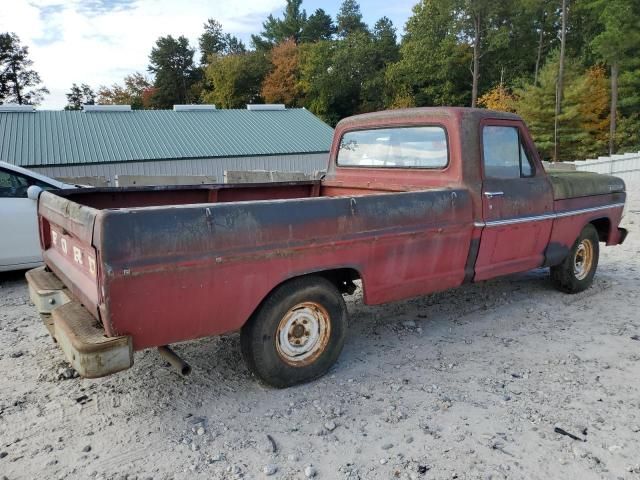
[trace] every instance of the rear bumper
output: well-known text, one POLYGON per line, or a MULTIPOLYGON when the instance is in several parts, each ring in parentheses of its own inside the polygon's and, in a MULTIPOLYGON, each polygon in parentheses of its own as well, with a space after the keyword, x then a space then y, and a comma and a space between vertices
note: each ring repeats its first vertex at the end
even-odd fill
POLYGON ((69 362, 80 375, 87 378, 103 377, 131 367, 133 363, 133 355, 132 340, 130 336, 107 337, 101 325, 67 290, 57 276, 41 267, 27 272, 26 276, 29 286, 30 296, 50 333, 60 346, 69 362))

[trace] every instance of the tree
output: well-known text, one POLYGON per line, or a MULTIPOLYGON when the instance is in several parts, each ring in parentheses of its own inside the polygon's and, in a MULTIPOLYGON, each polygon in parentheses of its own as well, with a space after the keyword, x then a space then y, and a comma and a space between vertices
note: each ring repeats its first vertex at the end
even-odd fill
POLYGON ((537 83, 540 69, 544 62, 544 56, 546 52, 556 47, 557 35, 557 23, 555 20, 555 16, 557 0, 522 0, 522 9, 518 9, 521 14, 520 17, 522 21, 520 29, 526 29, 529 24, 532 28, 536 38, 534 76, 534 83, 537 83))
MULTIPOLYGON (((551 19, 546 19, 544 34, 542 40, 542 50, 540 50, 539 19, 541 5, 555 0, 519 0, 514 2, 490 2, 486 9, 481 34, 477 87, 479 96, 501 83, 508 89, 529 81, 535 72, 538 53, 540 54, 540 63, 544 60, 547 52, 553 43, 550 37, 555 36, 554 23, 551 19)), ((474 32, 468 26, 465 31, 474 32)))
POLYGON ((288 39, 293 39, 295 43, 299 43, 303 29, 307 20, 306 12, 300 9, 303 0, 286 0, 286 5, 282 18, 276 18, 271 14, 263 24, 263 30, 259 36, 252 35, 252 41, 255 47, 260 50, 265 50, 269 49, 274 45, 282 42, 288 39))
POLYGON ((389 87, 385 82, 385 74, 388 66, 399 60, 399 47, 397 43, 396 30, 391 20, 386 17, 382 17, 375 23, 370 40, 369 52, 369 74, 362 84, 360 111, 366 112, 384 109, 385 105, 393 95, 393 91, 389 91, 389 87))
POLYGON ((227 55, 238 54, 247 52, 246 47, 243 41, 237 37, 227 33, 224 37, 224 41, 225 47, 223 52, 227 55))
POLYGON ((626 0, 591 0, 590 7, 599 11, 599 21, 603 30, 591 41, 591 45, 598 56, 610 66, 611 96, 610 107, 609 155, 615 154, 615 145, 617 121, 618 99, 618 87, 620 70, 635 56, 640 48, 640 23, 638 19, 640 15, 640 7, 626 0))
POLYGON ((478 99, 478 105, 491 110, 509 112, 515 112, 514 104, 516 99, 512 93, 501 83, 480 97, 478 99))
POLYGON ((390 65, 386 72, 386 83, 389 91, 386 106, 422 106, 445 105, 467 105, 471 96, 468 86, 468 65, 471 59, 471 55, 467 45, 459 41, 457 27, 458 19, 455 12, 456 0, 423 0, 414 6, 412 15, 407 21, 406 32, 400 47, 400 60, 390 65))
POLYGON ((579 159, 597 156, 606 153, 608 146, 610 121, 609 114, 609 91, 607 87, 608 82, 605 69, 599 64, 588 69, 574 82, 568 86, 565 95, 567 106, 565 115, 578 125, 573 137, 574 143, 566 146, 564 151, 571 150, 571 156, 575 159, 579 159))
POLYGON ((98 91, 98 96, 97 100, 99 104, 110 105, 131 105, 132 109, 142 109, 151 107, 151 99, 153 92, 153 86, 143 74, 137 72, 124 78, 124 85, 114 84, 111 87, 101 86, 98 91))
POLYGON ((204 30, 199 39, 199 45, 201 53, 200 64, 205 65, 208 61, 209 56, 219 54, 223 52, 225 48, 224 34, 223 32, 221 23, 210 17, 204 25, 204 30))
POLYGON ((302 29, 300 37, 300 42, 315 42, 323 40, 330 40, 336 32, 336 28, 330 15, 327 14, 323 9, 319 8, 309 17, 302 29))
POLYGON ((573 160, 603 154, 606 149, 607 132, 609 127, 608 118, 608 94, 604 70, 600 67, 594 67, 582 72, 580 65, 576 60, 568 61, 565 66, 565 82, 566 88, 562 111, 558 119, 557 129, 554 121, 555 114, 559 52, 554 52, 540 71, 538 84, 529 83, 515 90, 515 109, 526 121, 542 156, 548 159, 557 155, 557 160, 573 160))
POLYGON ((66 95, 68 103, 64 108, 64 110, 83 110, 84 105, 94 105, 95 103, 96 95, 89 85, 83 83, 79 87, 75 82, 68 93, 66 95))
POLYGON ((354 32, 341 41, 324 41, 302 45, 300 53, 301 84, 305 97, 305 103, 308 108, 327 122, 334 125, 342 118, 355 114, 373 110, 382 106, 382 95, 376 95, 376 77, 378 71, 374 41, 369 32, 354 32))
POLYGON ((27 104, 38 105, 42 100, 44 95, 49 93, 48 89, 41 85, 42 81, 38 73, 32 69, 33 61, 28 58, 28 47, 21 45, 18 35, 12 33, 0 33, 0 104, 7 103, 27 104))
POLYGON ((155 91, 153 98, 153 106, 157 108, 169 108, 173 105, 189 103, 197 99, 192 95, 192 88, 199 78, 199 73, 194 64, 194 50, 190 46, 186 37, 181 36, 176 39, 170 35, 158 39, 150 54, 150 62, 148 70, 155 75, 154 83, 155 91))
POLYGON ((396 30, 391 20, 386 16, 379 19, 375 24, 373 30, 373 40, 375 44, 375 49, 377 53, 378 60, 383 68, 389 64, 398 60, 399 58, 399 47, 397 43, 397 39, 396 30))
POLYGON ((271 61, 273 68, 266 77, 262 85, 261 95, 267 103, 283 103, 290 106, 300 106, 302 91, 300 83, 300 72, 298 47, 291 38, 274 47, 271 52, 271 61))
POLYGON ((216 19, 209 18, 204 25, 204 31, 199 39, 199 45, 201 54, 200 65, 207 65, 210 55, 224 55, 240 53, 246 51, 245 45, 239 38, 223 32, 222 25, 216 19))
POLYGON ((479 64, 483 25, 487 14, 487 2, 482 0, 467 0, 466 3, 467 11, 473 26, 473 53, 472 84, 471 107, 476 107, 478 94, 479 68, 479 64))
POLYGON ((565 50, 566 42, 567 5, 567 0, 562 0, 560 41, 560 51, 558 65, 557 85, 555 99, 554 132, 554 149, 553 160, 554 162, 558 161, 558 124, 561 111, 564 89, 565 50))
POLYGON ((261 85, 268 70, 268 62, 263 53, 259 52, 248 52, 212 58, 212 62, 205 68, 205 79, 212 86, 212 90, 203 93, 202 98, 207 103, 213 103, 224 108, 241 108, 250 103, 257 103, 261 100, 260 93, 261 85))
POLYGON ((514 92, 516 97, 515 110, 526 121, 538 149, 543 158, 547 159, 553 157, 554 137, 554 122, 558 57, 557 52, 554 52, 540 70, 537 83, 527 83, 521 88, 517 88, 514 92))
MULTIPOLYGON (((471 95, 471 107, 476 107, 480 89, 481 73, 481 59, 492 52, 499 52, 493 62, 486 61, 495 67, 510 60, 513 50, 518 49, 517 43, 511 38, 513 21, 516 17, 514 13, 512 2, 499 2, 495 0, 462 0, 457 16, 460 20, 460 36, 470 39, 472 55, 471 72, 472 76, 471 95)), ((493 68, 484 71, 501 72, 503 68, 493 68)), ((497 79, 489 77, 487 83, 497 79)))
POLYGON ((359 4, 356 0, 344 0, 337 15, 337 32, 340 37, 344 38, 353 33, 358 32, 367 32, 367 25, 363 22, 359 4))

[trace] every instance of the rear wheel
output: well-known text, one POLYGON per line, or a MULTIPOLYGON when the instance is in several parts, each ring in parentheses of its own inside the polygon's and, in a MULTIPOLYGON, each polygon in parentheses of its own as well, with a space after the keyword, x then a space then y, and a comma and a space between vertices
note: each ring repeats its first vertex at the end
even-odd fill
POLYGON ((588 224, 584 228, 567 256, 561 264, 551 267, 551 278, 554 285, 557 289, 566 293, 577 293, 583 291, 591 286, 597 268, 599 257, 599 239, 598 232, 592 224, 588 224))
POLYGON ((347 328, 347 312, 344 300, 337 288, 323 277, 310 276, 292 280, 276 288, 241 330, 241 347, 243 356, 248 367, 263 383, 279 388, 283 388, 315 379, 324 374, 336 361, 343 347, 347 328))

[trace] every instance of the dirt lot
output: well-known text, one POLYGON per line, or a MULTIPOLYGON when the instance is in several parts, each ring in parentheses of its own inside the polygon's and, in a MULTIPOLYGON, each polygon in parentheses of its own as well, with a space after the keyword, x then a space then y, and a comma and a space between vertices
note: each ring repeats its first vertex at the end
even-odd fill
POLYGON ((155 350, 137 354, 132 370, 101 380, 67 378, 72 374, 30 305, 23 273, 0 276, 0 479, 178 479, 273 478, 366 479, 423 478, 521 478, 640 479, 640 235, 640 193, 632 197, 624 223, 632 232, 623 247, 604 248, 594 287, 573 297, 552 290, 544 269, 383 307, 364 307, 358 297, 350 301, 351 331, 342 357, 327 377, 310 384, 285 390, 266 389, 253 380, 241 361, 238 334, 187 343, 175 348, 194 368, 191 376, 183 379, 166 366, 155 350), (553 431, 557 426, 579 437, 579 441, 553 431))

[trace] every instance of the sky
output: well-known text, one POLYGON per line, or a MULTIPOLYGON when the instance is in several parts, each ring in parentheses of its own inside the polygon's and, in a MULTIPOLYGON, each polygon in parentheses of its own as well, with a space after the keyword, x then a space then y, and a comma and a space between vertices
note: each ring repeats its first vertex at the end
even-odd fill
MULTIPOLYGON (((207 18, 212 17, 221 22, 225 31, 242 38, 248 46, 251 33, 259 33, 263 20, 271 13, 279 17, 285 4, 284 0, 0 0, 0 32, 15 32, 20 38, 22 43, 28 46, 34 69, 39 72, 44 84, 51 92, 40 105, 39 109, 61 109, 66 103, 65 95, 73 83, 86 83, 96 90, 99 86, 122 82, 124 76, 137 71, 146 73, 149 53, 156 39, 162 35, 186 36, 194 48, 207 18)), ((361 0, 360 5, 365 21, 372 26, 379 17, 387 16, 394 22, 400 36, 416 0, 361 0)), ((335 18, 342 0, 303 0, 303 7, 309 15, 317 8, 322 8, 335 18)))

